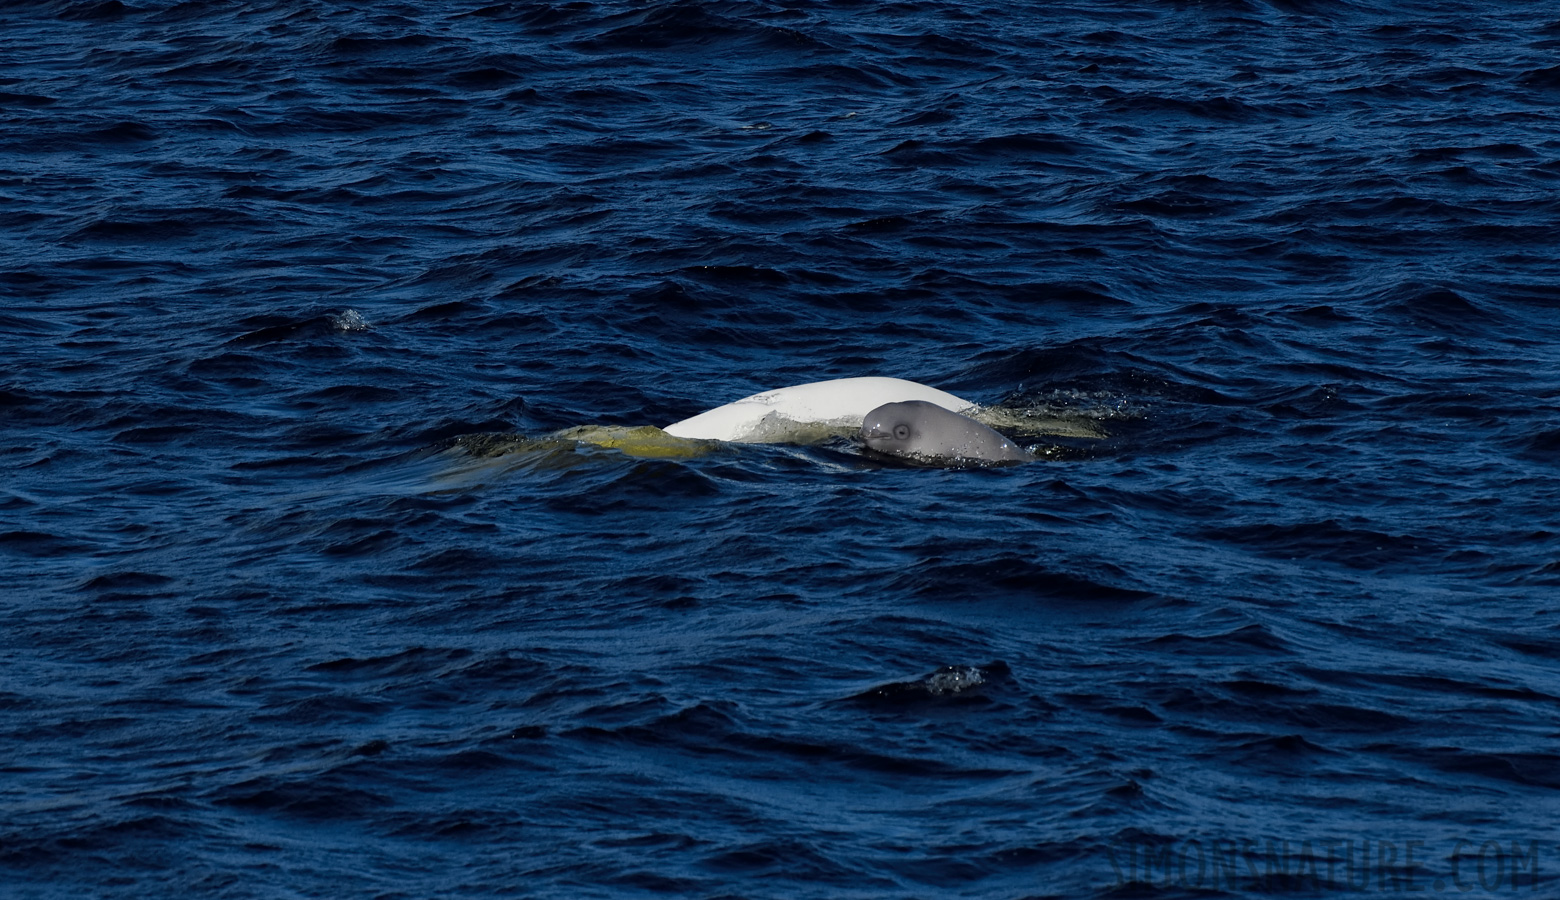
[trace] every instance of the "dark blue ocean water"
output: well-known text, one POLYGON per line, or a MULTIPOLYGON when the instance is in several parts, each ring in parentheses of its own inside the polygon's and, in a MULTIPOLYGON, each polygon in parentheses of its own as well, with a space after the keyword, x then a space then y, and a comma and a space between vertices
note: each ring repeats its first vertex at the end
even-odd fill
POLYGON ((0 885, 4 897, 975 897, 1560 896, 1560 12, 1546 2, 1143 1, 1064 4, 767 0, 392 3, 91 1, 7 3, 0 18, 0 885), (574 426, 659 426, 765 388, 858 375, 910 377, 1014 415, 1061 417, 1104 436, 1023 438, 1042 458, 1008 469, 902 467, 866 457, 853 443, 722 445, 698 456, 640 455, 551 435, 574 426))

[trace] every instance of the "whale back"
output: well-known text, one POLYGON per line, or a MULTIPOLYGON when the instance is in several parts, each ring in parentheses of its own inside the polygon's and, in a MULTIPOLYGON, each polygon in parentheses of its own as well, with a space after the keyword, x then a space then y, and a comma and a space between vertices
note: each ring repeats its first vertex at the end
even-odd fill
POLYGON ((868 448, 878 452, 926 460, 1005 462, 1033 461, 1034 457, 1004 436, 985 425, 958 413, 925 401, 912 400, 889 403, 869 411, 863 419, 862 438, 868 448))
POLYGON ((885 404, 900 401, 920 401, 952 412, 972 409, 974 404, 946 392, 908 380, 883 377, 855 377, 793 386, 758 393, 666 426, 663 430, 674 437, 739 442, 762 442, 784 440, 784 435, 799 425, 838 427, 841 431, 859 428, 867 413, 885 404))

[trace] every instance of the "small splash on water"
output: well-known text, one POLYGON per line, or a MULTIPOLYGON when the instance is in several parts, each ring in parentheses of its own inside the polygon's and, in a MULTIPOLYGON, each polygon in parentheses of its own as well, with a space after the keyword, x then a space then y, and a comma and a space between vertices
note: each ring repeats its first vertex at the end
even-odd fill
POLYGON ((987 682, 985 674, 979 668, 972 666, 948 666, 938 670, 926 678, 925 685, 927 692, 933 696, 946 696, 981 686, 987 682))
POLYGON ((343 332, 357 332, 371 330, 372 326, 359 312, 354 309, 348 308, 340 313, 329 316, 330 324, 337 330, 343 332))
POLYGON ((1037 396, 1027 406, 1026 413, 1035 416, 1060 416, 1085 417, 1099 421, 1142 418, 1148 411, 1140 400, 1119 393, 1106 390, 1089 390, 1073 388, 1058 388, 1037 396))
POLYGON ((977 693, 992 680, 1005 678, 1009 673, 1008 666, 999 660, 984 666, 964 665, 945 665, 919 680, 890 683, 874 687, 849 698, 851 702, 871 704, 900 704, 922 702, 934 699, 942 699, 977 693))
POLYGON ((1041 436, 1098 440, 1109 436, 1099 423, 1105 416, 1073 408, 1061 408, 1045 405, 1035 405, 1015 408, 1005 406, 983 407, 967 412, 970 417, 988 426, 1022 436, 1041 436))

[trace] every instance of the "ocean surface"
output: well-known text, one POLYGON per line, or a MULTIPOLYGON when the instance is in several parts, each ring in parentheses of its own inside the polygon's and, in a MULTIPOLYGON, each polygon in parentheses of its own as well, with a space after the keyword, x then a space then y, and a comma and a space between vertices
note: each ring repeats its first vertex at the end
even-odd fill
POLYGON ((1117 898, 1323 896, 1560 897, 1560 10, 1548 2, 1261 0, 1011 3, 742 0, 405 3, 22 0, 0 8, 0 888, 5 898, 1117 898), (767 388, 857 376, 909 378, 978 402, 1036 461, 1003 467, 908 465, 866 454, 848 434, 810 443, 684 444, 621 440, 767 388))

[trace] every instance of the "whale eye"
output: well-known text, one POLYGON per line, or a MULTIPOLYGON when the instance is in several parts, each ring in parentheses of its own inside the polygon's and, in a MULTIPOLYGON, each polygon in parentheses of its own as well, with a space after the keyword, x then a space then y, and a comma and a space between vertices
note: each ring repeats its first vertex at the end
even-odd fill
POLYGON ((901 441, 908 440, 910 436, 910 429, 908 425, 904 423, 899 423, 894 426, 892 434, 894 438, 901 441))

